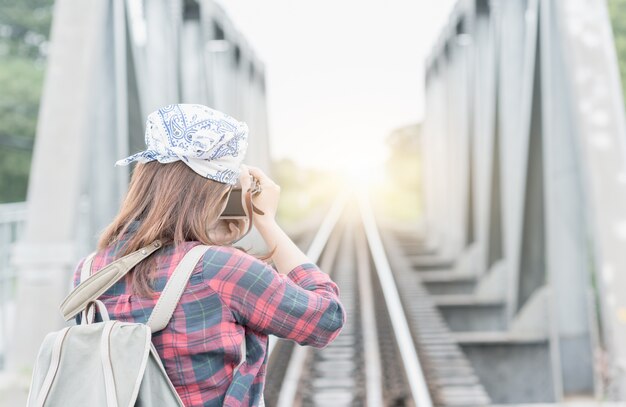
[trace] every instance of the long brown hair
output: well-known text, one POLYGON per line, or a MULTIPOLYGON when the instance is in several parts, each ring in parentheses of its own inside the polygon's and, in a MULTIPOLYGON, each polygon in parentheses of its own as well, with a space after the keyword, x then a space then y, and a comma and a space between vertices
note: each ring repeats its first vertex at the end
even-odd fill
MULTIPOLYGON (((228 242, 213 242, 209 236, 209 231, 216 223, 226 204, 227 198, 231 189, 230 185, 205 178, 197 174, 181 161, 165 164, 153 161, 147 163, 137 164, 132 175, 128 192, 117 216, 101 235, 98 246, 98 250, 120 241, 135 221, 139 221, 137 229, 119 251, 117 257, 121 257, 139 249, 159 239, 163 245, 172 244, 177 245, 186 241, 197 241, 207 245, 224 245, 228 242)), ((147 297, 151 295, 155 268, 154 261, 148 258, 137 265, 130 274, 129 279, 134 293, 147 297)), ((272 256, 270 254, 258 257, 265 260, 272 256)), ((231 222, 226 220, 218 220, 222 222, 231 222)))

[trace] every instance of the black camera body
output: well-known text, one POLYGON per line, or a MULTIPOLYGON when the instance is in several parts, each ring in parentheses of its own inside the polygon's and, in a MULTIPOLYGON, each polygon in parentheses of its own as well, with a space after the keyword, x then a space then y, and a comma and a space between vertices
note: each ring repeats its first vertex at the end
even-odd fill
POLYGON ((242 187, 239 185, 235 185, 230 192, 225 208, 220 216, 220 219, 238 219, 247 218, 247 216, 243 206, 242 199, 242 187))

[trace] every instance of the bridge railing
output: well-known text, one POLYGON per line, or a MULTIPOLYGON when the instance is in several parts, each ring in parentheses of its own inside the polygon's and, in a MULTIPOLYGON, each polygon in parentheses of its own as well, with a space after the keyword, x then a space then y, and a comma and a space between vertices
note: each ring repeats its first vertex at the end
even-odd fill
POLYGON ((9 337, 9 330, 15 315, 15 296, 16 274, 10 263, 10 253, 12 245, 19 239, 24 228, 26 219, 26 202, 19 203, 0 204, 0 370, 4 370, 4 364, 6 348, 9 337))

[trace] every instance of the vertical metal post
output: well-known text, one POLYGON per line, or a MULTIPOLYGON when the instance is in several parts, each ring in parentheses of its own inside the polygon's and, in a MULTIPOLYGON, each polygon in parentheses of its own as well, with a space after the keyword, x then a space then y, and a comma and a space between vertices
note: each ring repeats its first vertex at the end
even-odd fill
MULTIPOLYGON (((116 153, 120 159, 129 155, 128 96, 127 69, 128 69, 127 52, 127 25, 125 0, 113 0, 113 24, 114 46, 115 74, 115 103, 116 125, 116 153)), ((129 172, 126 166, 116 170, 119 196, 121 198, 128 185, 129 177, 129 172)))
POLYGON ((564 39, 563 44, 567 59, 567 73, 573 96, 573 117, 579 132, 579 142, 585 167, 586 194, 593 240, 594 259, 602 312, 602 324, 611 368, 610 377, 612 382, 611 397, 621 400, 626 399, 626 291, 626 249, 626 217, 624 213, 626 206, 626 122, 616 54, 606 2, 601 0, 558 0, 556 4, 557 13, 562 20, 561 33, 564 39))

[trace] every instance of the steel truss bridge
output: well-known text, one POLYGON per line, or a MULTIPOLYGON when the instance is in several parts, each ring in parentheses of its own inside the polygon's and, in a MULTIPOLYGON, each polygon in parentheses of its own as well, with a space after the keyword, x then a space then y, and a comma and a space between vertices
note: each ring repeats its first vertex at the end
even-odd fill
MULTIPOLYGON (((322 350, 307 349, 273 338, 265 397, 267 405, 369 405, 463 406, 605 400, 617 403, 626 400, 626 138, 626 119, 613 37, 604 0, 460 0, 426 61, 426 111, 420 137, 425 215, 421 224, 398 224, 373 211, 365 191, 340 196, 321 219, 310 219, 294 239, 339 283, 350 321, 335 343, 322 350)), ((128 173, 111 167, 114 160, 142 147, 143 119, 154 108, 167 103, 191 101, 214 106, 248 122, 251 129, 249 162, 266 168, 269 161, 264 67, 221 8, 210 0, 60 0, 56 2, 50 54, 27 203, 0 207, 0 399, 23 402, 34 357, 44 334, 62 325, 56 307, 68 289, 69 276, 78 258, 93 247, 95 235, 114 215, 128 182, 128 173)))

